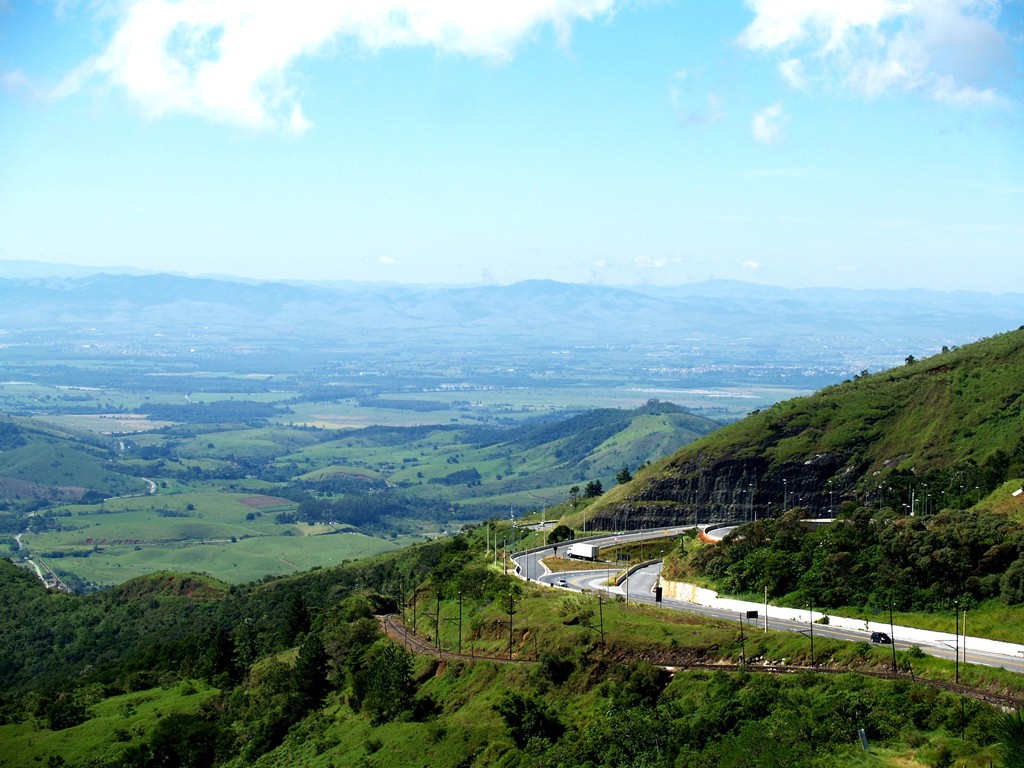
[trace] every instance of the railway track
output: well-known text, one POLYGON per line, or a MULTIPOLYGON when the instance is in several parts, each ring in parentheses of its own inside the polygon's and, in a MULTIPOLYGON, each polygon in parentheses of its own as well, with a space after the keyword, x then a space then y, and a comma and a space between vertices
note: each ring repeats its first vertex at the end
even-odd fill
POLYGON ((461 653, 438 648, 402 624, 393 613, 376 617, 382 629, 388 637, 402 645, 411 652, 423 655, 432 656, 439 659, 477 661, 489 661, 501 663, 535 663, 534 659, 513 658, 461 653))
MULTIPOLYGON (((731 664, 687 662, 678 664, 659 664, 670 671, 713 670, 732 672, 745 671, 751 673, 775 674, 779 675, 804 673, 837 675, 851 672, 882 679, 903 680, 939 689, 1006 709, 1021 709, 1024 705, 1024 700, 1007 695, 999 694, 950 682, 879 671, 847 668, 760 664, 731 664)), ((411 652, 444 660, 489 661, 503 663, 535 663, 535 659, 512 658, 460 653, 438 648, 419 635, 411 631, 399 621, 395 614, 375 617, 386 635, 411 652)))

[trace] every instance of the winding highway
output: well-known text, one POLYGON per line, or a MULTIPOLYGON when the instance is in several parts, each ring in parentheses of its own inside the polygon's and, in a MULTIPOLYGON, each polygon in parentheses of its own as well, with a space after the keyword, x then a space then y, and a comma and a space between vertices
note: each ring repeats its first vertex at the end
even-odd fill
MULTIPOLYGON (((593 569, 555 573, 549 572, 540 560, 555 554, 553 546, 512 554, 518 576, 550 587, 607 594, 625 598, 630 601, 655 605, 654 586, 660 582, 661 561, 637 569, 619 586, 608 586, 608 580, 622 569, 609 561, 607 569, 593 569)), ((762 604, 757 619, 744 619, 746 631, 752 633, 767 630, 798 632, 808 637, 825 637, 854 642, 870 640, 871 632, 793 619, 805 610, 768 605, 767 614, 762 604)), ((927 632, 915 629, 913 641, 899 639, 901 627, 897 626, 893 632, 896 650, 905 650, 915 645, 928 655, 954 661, 957 654, 949 633, 927 632)), ((961 648, 958 654, 962 662, 1002 668, 1017 673, 1024 673, 1024 654, 994 653, 972 648, 967 651, 961 648)), ((681 526, 651 530, 624 532, 584 540, 605 549, 622 543, 676 536, 695 526, 681 526)), ((737 623, 741 613, 677 599, 663 598, 661 608, 692 613, 737 623)), ((978 644, 982 639, 968 637, 966 641, 978 644)), ((563 553, 568 543, 557 545, 563 553)))

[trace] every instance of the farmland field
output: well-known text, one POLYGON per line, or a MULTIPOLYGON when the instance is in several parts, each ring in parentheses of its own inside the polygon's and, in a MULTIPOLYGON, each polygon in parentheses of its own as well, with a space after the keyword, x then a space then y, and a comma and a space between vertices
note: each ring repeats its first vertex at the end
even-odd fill
POLYGON ((406 536, 387 539, 351 532, 323 533, 317 535, 259 536, 253 538, 165 543, 151 546, 133 545, 104 546, 86 558, 43 559, 47 565, 59 572, 65 569, 72 570, 78 578, 101 585, 113 585, 134 577, 162 570, 204 573, 229 583, 245 583, 260 579, 268 575, 279 576, 320 566, 326 567, 398 549, 422 538, 406 536))
POLYGON ((96 588, 160 569, 199 571, 236 583, 366 556, 488 516, 539 510, 565 502, 574 486, 598 477, 610 488, 619 469, 658 458, 698 434, 683 423, 728 420, 794 392, 757 387, 670 391, 689 408, 620 417, 667 393, 610 378, 595 386, 480 386, 322 387, 284 375, 251 375, 177 370, 174 365, 138 372, 127 387, 104 364, 78 369, 104 386, 72 386, 63 382, 57 386, 17 380, 0 383, 0 409, 17 419, 16 450, 6 452, 8 506, 0 508, 0 523, 10 536, 8 547, 17 560, 42 562, 78 588, 96 588), (579 440, 557 424, 602 408, 594 436, 579 440), (41 508, 14 495, 30 491, 28 472, 53 486, 41 508), (87 503, 61 503, 81 496, 84 488, 93 488, 87 503), (517 429, 548 436, 513 439, 517 429), (303 511, 298 499, 320 504, 303 511))

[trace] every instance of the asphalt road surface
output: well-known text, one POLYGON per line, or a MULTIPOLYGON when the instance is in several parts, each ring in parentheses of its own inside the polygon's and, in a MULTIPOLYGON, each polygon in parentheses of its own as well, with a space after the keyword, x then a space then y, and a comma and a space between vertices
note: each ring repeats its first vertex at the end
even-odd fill
MULTIPOLYGON (((637 570, 620 587, 609 587, 607 581, 622 568, 611 562, 606 569, 546 573, 540 561, 553 554, 553 547, 547 547, 541 550, 512 555, 523 577, 545 585, 581 591, 603 592, 635 602, 655 604, 654 587, 660 578, 661 562, 637 570)), ((870 631, 854 630, 772 616, 773 611, 792 616, 797 609, 769 606, 767 624, 770 630, 798 632, 806 636, 825 637, 854 642, 870 640, 870 631)), ((619 543, 677 536, 694 526, 681 526, 633 532, 625 532, 586 540, 604 549, 612 547, 619 543)), ((961 648, 960 657, 964 662, 1002 668, 1024 674, 1024 658, 970 650, 965 657, 961 648)), ((662 602, 662 608, 693 613, 738 623, 739 616, 737 612, 707 607, 695 603, 665 598, 662 602)), ((905 650, 916 644, 925 654, 954 661, 956 650, 945 643, 916 640, 912 643, 899 640, 897 630, 895 641, 896 650, 905 650)), ((756 632, 765 630, 765 612, 762 606, 757 619, 744 620, 746 632, 756 632)), ((559 551, 564 553, 567 543, 558 544, 559 551)))

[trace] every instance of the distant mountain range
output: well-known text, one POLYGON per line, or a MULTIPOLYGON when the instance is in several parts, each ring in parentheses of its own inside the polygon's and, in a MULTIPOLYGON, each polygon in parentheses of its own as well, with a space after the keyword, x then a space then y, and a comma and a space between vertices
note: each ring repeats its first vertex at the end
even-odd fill
POLYGON ((1024 295, 954 292, 815 289, 792 290, 718 280, 676 287, 579 285, 537 279, 506 286, 425 287, 370 284, 332 284, 256 283, 156 274, 94 274, 82 276, 0 277, 0 322, 7 332, 110 329, 126 334, 236 331, 250 338, 268 340, 309 339, 346 343, 408 341, 436 346, 461 345, 492 347, 496 344, 543 346, 611 345, 692 345, 731 341, 785 354, 787 343, 836 348, 876 347, 892 360, 895 353, 929 354, 943 344, 958 344, 1018 326, 1024 317, 1024 295))

